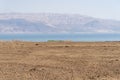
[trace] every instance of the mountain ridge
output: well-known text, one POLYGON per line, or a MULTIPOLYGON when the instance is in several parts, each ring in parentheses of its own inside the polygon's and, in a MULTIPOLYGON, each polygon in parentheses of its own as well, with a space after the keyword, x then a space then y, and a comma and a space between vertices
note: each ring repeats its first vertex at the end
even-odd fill
POLYGON ((0 15, 0 33, 119 33, 120 31, 120 21, 104 19, 95 18, 81 15, 77 14, 64 14, 48 13, 41 13, 37 14, 37 13, 32 14, 32 13, 27 14, 15 13, 3 13, 1 14, 0 15))

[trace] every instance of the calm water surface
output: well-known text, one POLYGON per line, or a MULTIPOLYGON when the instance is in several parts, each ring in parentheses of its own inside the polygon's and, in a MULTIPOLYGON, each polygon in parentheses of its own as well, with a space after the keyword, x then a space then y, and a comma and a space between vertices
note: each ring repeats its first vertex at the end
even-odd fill
POLYGON ((50 40, 64 40, 79 41, 120 41, 120 34, 85 34, 81 33, 83 34, 0 34, 0 40, 16 40, 31 41, 42 41, 42 42, 50 40))

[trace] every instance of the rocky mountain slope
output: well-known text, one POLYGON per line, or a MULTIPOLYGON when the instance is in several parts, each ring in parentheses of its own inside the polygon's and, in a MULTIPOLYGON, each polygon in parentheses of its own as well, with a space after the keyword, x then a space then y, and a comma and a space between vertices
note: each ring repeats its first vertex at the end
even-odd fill
POLYGON ((107 20, 101 19, 85 16, 84 16, 77 14, 60 14, 46 13, 32 14, 12 13, 1 13, 0 16, 0 32, 3 33, 84 33, 84 32, 86 33, 90 32, 95 33, 109 33, 120 32, 120 21, 111 20, 107 20))

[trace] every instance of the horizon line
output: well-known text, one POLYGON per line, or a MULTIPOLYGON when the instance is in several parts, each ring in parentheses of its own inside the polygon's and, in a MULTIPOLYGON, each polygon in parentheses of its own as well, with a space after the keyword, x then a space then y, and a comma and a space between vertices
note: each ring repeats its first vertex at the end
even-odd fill
POLYGON ((94 16, 86 15, 78 13, 69 13, 55 12, 0 12, 0 16, 2 14, 52 14, 65 15, 76 15, 86 17, 99 19, 106 20, 119 21, 120 21, 119 19, 105 18, 96 17, 94 16))

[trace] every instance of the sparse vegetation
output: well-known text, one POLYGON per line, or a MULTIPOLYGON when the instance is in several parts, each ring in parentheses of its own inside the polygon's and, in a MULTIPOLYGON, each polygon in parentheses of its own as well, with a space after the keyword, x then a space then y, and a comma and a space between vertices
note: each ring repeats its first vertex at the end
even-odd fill
POLYGON ((70 43, 64 42, 53 42, 55 43, 47 42, 22 42, 18 41, 10 42, 2 42, 4 41, 0 42, 0 80, 119 80, 120 78, 120 42, 85 42, 81 43, 75 42, 68 42, 70 43))
POLYGON ((70 40, 49 40, 46 42, 73 42, 70 40))

